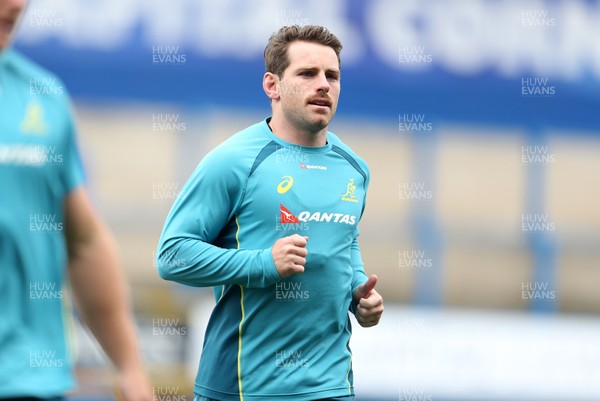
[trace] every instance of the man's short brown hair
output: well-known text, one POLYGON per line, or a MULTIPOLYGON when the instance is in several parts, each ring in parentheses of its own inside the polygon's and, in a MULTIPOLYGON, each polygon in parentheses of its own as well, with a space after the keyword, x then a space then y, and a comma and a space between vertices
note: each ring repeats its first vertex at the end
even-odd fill
POLYGON ((339 39, 326 28, 322 26, 312 25, 301 26, 297 25, 291 26, 284 26, 272 35, 269 40, 264 52, 264 57, 266 72, 270 72, 280 77, 289 65, 289 60, 287 52, 290 43, 297 41, 304 41, 316 43, 330 47, 334 50, 340 64, 340 54, 342 49, 342 45, 339 39))

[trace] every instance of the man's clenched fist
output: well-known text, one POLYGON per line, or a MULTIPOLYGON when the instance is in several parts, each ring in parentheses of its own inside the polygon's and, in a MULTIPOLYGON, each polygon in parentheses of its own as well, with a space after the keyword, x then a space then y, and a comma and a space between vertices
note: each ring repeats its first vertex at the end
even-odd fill
POLYGON ((306 257, 308 253, 306 246, 308 241, 308 237, 295 234, 281 238, 275 242, 272 248, 272 253, 276 268, 279 274, 283 279, 293 274, 300 274, 304 272, 304 268, 306 261, 306 257))

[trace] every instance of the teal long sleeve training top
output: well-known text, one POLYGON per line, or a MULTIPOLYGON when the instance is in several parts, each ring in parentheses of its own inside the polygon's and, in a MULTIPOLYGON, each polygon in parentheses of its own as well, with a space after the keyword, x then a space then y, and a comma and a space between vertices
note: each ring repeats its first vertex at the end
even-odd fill
POLYGON ((349 310, 353 309, 352 292, 366 280, 357 239, 359 232, 357 226, 362 216, 369 179, 367 164, 333 133, 327 132, 327 145, 320 147, 304 147, 285 142, 270 131, 267 119, 234 135, 205 156, 183 188, 167 218, 157 251, 158 272, 162 278, 191 286, 213 286, 216 303, 207 328, 195 388, 197 394, 224 401, 279 400, 308 401, 323 398, 353 395, 352 356, 349 344, 351 333, 349 310), (276 269, 270 249, 276 240, 296 233, 308 238, 305 272, 282 279, 276 269))

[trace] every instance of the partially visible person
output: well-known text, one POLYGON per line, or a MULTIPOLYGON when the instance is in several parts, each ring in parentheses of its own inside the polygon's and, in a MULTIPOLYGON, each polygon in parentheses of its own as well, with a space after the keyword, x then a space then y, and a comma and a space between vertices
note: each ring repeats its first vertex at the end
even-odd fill
POLYGON ((126 286, 109 232, 92 207, 84 186, 84 173, 77 149, 74 125, 69 99, 60 80, 9 47, 18 19, 26 5, 25 0, 0 0, 0 306, 0 399, 60 399, 75 386, 67 338, 68 316, 64 307, 66 279, 68 275, 71 294, 79 312, 118 371, 118 392, 125 401, 151 401, 152 389, 143 367, 128 299, 126 286))

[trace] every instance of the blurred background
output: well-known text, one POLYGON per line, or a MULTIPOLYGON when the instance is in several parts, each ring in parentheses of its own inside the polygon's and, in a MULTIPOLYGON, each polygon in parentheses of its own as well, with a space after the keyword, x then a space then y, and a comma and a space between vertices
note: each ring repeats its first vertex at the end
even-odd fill
MULTIPOLYGON (((331 128, 370 164, 372 179, 360 239, 367 272, 379 275, 378 289, 387 303, 381 325, 366 330, 355 324, 352 342, 357 401, 564 400, 600 400, 600 4, 595 1, 533 1, 253 0, 98 0, 94 1, 32 0, 22 20, 15 47, 61 77, 74 100, 81 149, 94 202, 116 236, 131 293, 145 359, 153 380, 155 401, 190 401, 206 323, 214 302, 211 290, 184 287, 160 280, 155 270, 155 249, 169 208, 200 159, 225 138, 270 114, 270 106, 262 90, 263 51, 270 34, 283 25, 323 24, 342 39, 342 89, 338 113, 331 128)), ((85 328, 76 324, 74 339, 79 387, 72 397, 86 399, 112 399, 112 372, 85 328)))

